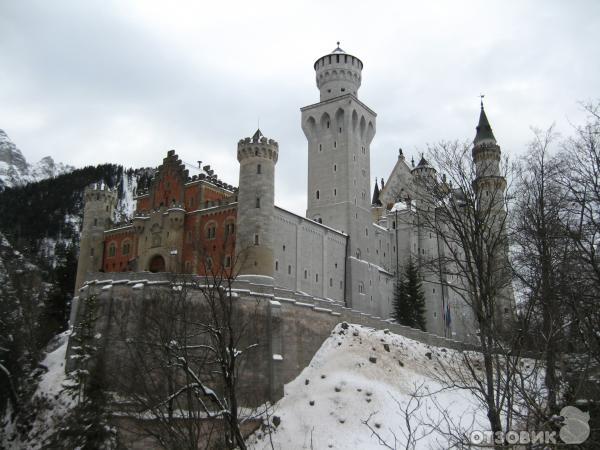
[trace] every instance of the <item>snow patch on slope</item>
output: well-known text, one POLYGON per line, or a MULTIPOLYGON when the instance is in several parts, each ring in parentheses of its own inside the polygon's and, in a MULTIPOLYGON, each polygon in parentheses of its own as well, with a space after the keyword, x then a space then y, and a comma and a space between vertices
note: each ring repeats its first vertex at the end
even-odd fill
MULTIPOLYGON (((285 396, 275 405, 273 414, 280 418, 281 422, 271 437, 276 449, 383 449, 377 437, 365 423, 393 448, 404 448, 408 431, 403 412, 417 388, 423 393, 435 393, 431 398, 422 400, 420 408, 410 415, 411 425, 416 431, 417 439, 416 448, 445 447, 447 439, 435 432, 419 438, 430 430, 418 422, 429 423, 440 419, 441 411, 446 410, 455 423, 464 428, 487 430, 487 419, 476 398, 466 391, 457 389, 439 391, 443 386, 436 379, 436 359, 442 361, 460 357, 456 351, 434 347, 391 333, 343 323, 337 326, 330 337, 326 340, 309 365, 295 380, 285 386, 285 396), (394 443, 394 434, 398 440, 394 443)), ((250 449, 271 449, 269 438, 257 432, 250 440, 250 449)))
POLYGON ((63 385, 66 379, 65 368, 65 358, 70 330, 55 337, 50 346, 48 352, 41 365, 47 368, 47 372, 41 377, 34 397, 37 401, 31 403, 43 406, 38 411, 33 425, 26 438, 22 439, 10 426, 6 428, 4 434, 0 433, 0 447, 8 450, 27 449, 35 450, 43 448, 43 442, 55 431, 56 426, 73 404, 73 400, 67 395, 62 393, 63 385))

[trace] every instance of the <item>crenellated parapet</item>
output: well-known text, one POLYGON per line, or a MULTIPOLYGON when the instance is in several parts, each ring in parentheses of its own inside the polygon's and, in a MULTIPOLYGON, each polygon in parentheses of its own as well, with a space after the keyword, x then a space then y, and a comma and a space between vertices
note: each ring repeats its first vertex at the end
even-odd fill
POLYGON ((247 137, 245 139, 241 139, 238 143, 237 158, 240 163, 245 160, 252 159, 267 159, 275 163, 277 162, 279 149, 278 144, 275 140, 264 137, 258 129, 253 138, 247 137))
POLYGON ((323 101, 346 94, 351 94, 357 97, 357 92, 361 84, 361 75, 363 64, 360 59, 343 51, 339 46, 338 41, 338 47, 329 54, 321 57, 314 63, 314 67, 316 74, 316 84, 320 91, 320 100, 323 101))
POLYGON ((109 188, 108 186, 101 184, 96 184, 88 187, 84 190, 84 210, 83 221, 81 229, 80 252, 78 263, 76 281, 76 289, 80 286, 87 273, 98 271, 102 268, 102 262, 104 250, 104 231, 109 228, 112 224, 115 208, 117 204, 118 196, 117 191, 109 188))

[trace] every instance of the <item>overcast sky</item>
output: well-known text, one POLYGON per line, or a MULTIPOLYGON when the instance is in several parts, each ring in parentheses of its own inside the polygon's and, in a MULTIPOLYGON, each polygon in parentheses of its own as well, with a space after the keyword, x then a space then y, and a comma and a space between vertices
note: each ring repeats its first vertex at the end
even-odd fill
POLYGON ((410 159, 431 143, 444 139, 472 139, 479 112, 479 93, 485 93, 486 110, 502 150, 516 156, 523 151, 531 137, 530 126, 546 127, 554 122, 564 135, 583 117, 578 102, 600 98, 600 1, 370 1, 167 1, 52 1, 0 0, 0 125, 32 163, 49 154, 56 160, 76 166, 109 162, 133 167, 157 166, 171 147, 187 162, 207 161, 226 182, 237 185, 236 145, 240 138, 253 135, 259 117, 261 131, 281 144, 276 181, 276 203, 304 215, 306 204, 307 143, 300 127, 300 108, 319 101, 312 63, 335 48, 339 39, 342 48, 365 62, 359 98, 377 113, 377 133, 371 147, 371 177, 388 177, 401 146, 410 159))

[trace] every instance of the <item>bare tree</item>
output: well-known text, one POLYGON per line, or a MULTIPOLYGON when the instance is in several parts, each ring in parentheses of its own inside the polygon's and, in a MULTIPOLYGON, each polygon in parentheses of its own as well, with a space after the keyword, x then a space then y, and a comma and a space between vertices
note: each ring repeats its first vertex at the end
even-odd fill
POLYGON ((450 294, 460 301, 471 314, 481 355, 463 352, 461 363, 465 376, 461 379, 452 378, 453 386, 471 390, 485 407, 491 431, 503 431, 502 416, 511 400, 512 368, 516 365, 504 357, 500 357, 500 353, 508 354, 513 345, 508 340, 513 328, 513 317, 511 275, 508 263, 508 244, 506 228, 507 212, 507 197, 506 193, 509 165, 505 160, 502 166, 497 158, 488 157, 478 164, 474 161, 471 145, 457 142, 443 142, 429 147, 428 160, 444 175, 441 179, 433 170, 421 171, 415 178, 416 214, 419 225, 438 236, 441 244, 436 255, 429 258, 421 257, 421 264, 450 294), (492 166, 496 171, 490 171, 486 164, 492 166))
POLYGON ((534 348, 542 352, 545 362, 545 384, 547 391, 545 410, 547 418, 557 412, 557 397, 559 393, 559 358, 564 349, 565 326, 567 322, 564 309, 568 299, 567 288, 571 269, 572 255, 571 246, 563 225, 567 213, 568 201, 567 192, 561 184, 559 178, 561 174, 561 160, 551 154, 551 146, 556 137, 552 127, 545 131, 534 130, 535 135, 523 160, 518 175, 518 194, 515 202, 513 228, 513 259, 516 274, 521 286, 527 311, 520 325, 538 333, 534 348))
POLYGON ((562 173, 562 182, 568 191, 570 204, 569 215, 565 225, 569 231, 569 235, 578 252, 578 267, 580 275, 577 288, 578 300, 573 311, 577 318, 579 329, 585 336, 582 341, 587 351, 595 360, 596 365, 600 364, 600 336, 598 332, 600 325, 600 253, 600 103, 589 103, 582 106, 588 115, 587 121, 584 125, 575 127, 575 136, 568 139, 564 144, 563 160, 566 168, 562 173))
POLYGON ((195 449, 202 445, 211 448, 218 442, 226 448, 246 448, 244 428, 253 421, 257 427, 260 421, 258 412, 240 405, 240 383, 246 355, 258 346, 257 337, 252 327, 258 323, 258 305, 239 301, 233 286, 236 277, 232 267, 236 267, 235 261, 226 268, 223 264, 205 263, 205 277, 187 275, 171 276, 167 284, 155 289, 155 294, 143 305, 144 319, 138 330, 131 330, 126 323, 121 324, 130 362, 130 370, 135 372, 135 385, 123 386, 129 400, 139 419, 148 419, 142 431, 151 435, 166 448, 195 449))
POLYGON ((371 431, 372 436, 376 438, 378 443, 384 447, 393 450, 399 449, 414 450, 417 448, 417 444, 436 430, 438 423, 432 426, 431 424, 425 424, 421 416, 425 407, 425 399, 429 396, 426 390, 425 382, 422 382, 418 384, 414 383, 413 388, 409 396, 408 401, 402 402, 390 395, 396 404, 404 423, 398 429, 388 428, 388 430, 392 436, 393 442, 385 438, 383 434, 380 430, 381 426, 378 422, 371 422, 377 412, 373 412, 365 419, 360 421, 371 431))

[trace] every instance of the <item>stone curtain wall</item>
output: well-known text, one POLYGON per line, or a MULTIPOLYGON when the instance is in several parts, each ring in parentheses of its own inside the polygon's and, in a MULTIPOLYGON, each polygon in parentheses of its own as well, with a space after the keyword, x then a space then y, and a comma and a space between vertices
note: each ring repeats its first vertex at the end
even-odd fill
MULTIPOLYGON (((256 284, 246 281, 235 281, 233 290, 240 319, 250 317, 249 323, 251 327, 246 334, 245 344, 259 343, 257 347, 247 353, 240 379, 241 403, 246 406, 256 406, 268 400, 275 401, 283 396, 283 386, 299 375, 337 324, 344 321, 379 329, 388 329, 392 332, 427 344, 461 350, 477 350, 474 346, 404 326, 344 307, 339 303, 271 286, 256 284)), ((87 281, 74 301, 72 323, 82 314, 77 305, 82 304, 85 297, 95 295, 99 305, 96 327, 99 344, 104 350, 102 360, 110 389, 117 392, 136 388, 138 381, 135 372, 136 368, 131 366, 130 347, 126 340, 140 339, 149 320, 155 315, 162 302, 169 301, 167 296, 172 290, 171 283, 165 274, 137 273, 99 273, 93 275, 94 280, 87 281)), ((189 318, 200 320, 205 309, 201 293, 191 291, 192 306, 189 318)), ((70 348, 67 355, 67 369, 72 369, 70 348)), ((204 280, 195 276, 195 282, 204 280)))

